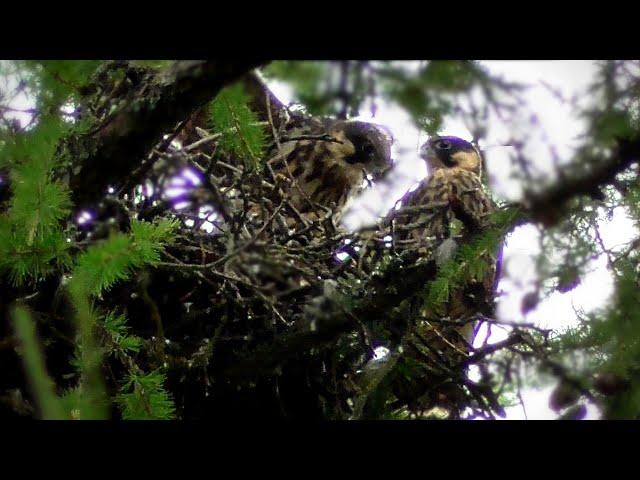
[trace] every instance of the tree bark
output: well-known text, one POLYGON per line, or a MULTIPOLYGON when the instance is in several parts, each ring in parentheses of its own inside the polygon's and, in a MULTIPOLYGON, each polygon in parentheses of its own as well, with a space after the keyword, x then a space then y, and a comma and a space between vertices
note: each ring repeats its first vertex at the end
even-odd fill
POLYGON ((108 186, 120 183, 142 162, 144 156, 163 135, 167 133, 180 121, 185 119, 196 109, 214 97, 225 86, 241 77, 245 73, 264 62, 254 60, 244 61, 177 61, 170 69, 143 78, 134 93, 120 109, 108 117, 99 128, 77 139, 78 145, 87 155, 70 178, 70 188, 73 193, 73 201, 77 207, 82 207, 97 201, 105 194, 108 186))

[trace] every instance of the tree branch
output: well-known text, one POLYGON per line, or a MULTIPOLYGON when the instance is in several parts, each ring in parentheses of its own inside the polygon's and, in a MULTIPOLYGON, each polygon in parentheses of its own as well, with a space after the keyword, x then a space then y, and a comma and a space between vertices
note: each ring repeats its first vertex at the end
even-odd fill
POLYGON ((180 121, 185 119, 196 109, 215 96, 223 87, 237 79, 243 74, 263 63, 258 61, 177 61, 169 70, 143 77, 123 106, 106 120, 100 127, 77 139, 77 147, 88 155, 83 161, 78 171, 74 172, 70 180, 70 186, 75 204, 81 206, 94 202, 104 194, 108 185, 117 184, 127 177, 143 159, 146 152, 180 121))
POLYGON ((627 169, 635 162, 640 161, 640 139, 618 139, 616 149, 608 160, 592 163, 597 165, 583 175, 572 178, 559 182, 540 194, 532 196, 527 200, 525 207, 532 219, 540 221, 546 226, 551 226, 557 223, 562 217, 566 203, 577 196, 586 195, 596 198, 601 197, 600 189, 604 186, 614 182, 616 175, 627 169))

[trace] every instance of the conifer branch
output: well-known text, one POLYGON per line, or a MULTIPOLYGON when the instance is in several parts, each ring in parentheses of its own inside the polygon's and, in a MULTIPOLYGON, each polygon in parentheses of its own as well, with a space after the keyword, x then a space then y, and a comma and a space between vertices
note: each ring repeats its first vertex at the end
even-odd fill
POLYGON ((547 226, 551 226, 563 219, 563 208, 570 200, 582 195, 586 195, 596 198, 601 196, 601 188, 614 182, 616 175, 627 169, 635 162, 640 161, 640 139, 618 139, 616 149, 607 160, 594 159, 584 164, 595 165, 584 174, 570 178, 566 178, 539 194, 529 197, 525 203, 525 207, 532 219, 541 221, 547 226))
POLYGON ((147 73, 136 87, 135 91, 118 110, 99 126, 76 140, 77 145, 86 155, 78 172, 72 175, 70 182, 74 202, 78 207, 93 202, 104 194, 108 185, 119 183, 133 171, 156 142, 179 121, 184 120, 189 114, 212 98, 226 85, 234 81, 247 71, 261 64, 257 61, 177 61, 167 72, 147 73))

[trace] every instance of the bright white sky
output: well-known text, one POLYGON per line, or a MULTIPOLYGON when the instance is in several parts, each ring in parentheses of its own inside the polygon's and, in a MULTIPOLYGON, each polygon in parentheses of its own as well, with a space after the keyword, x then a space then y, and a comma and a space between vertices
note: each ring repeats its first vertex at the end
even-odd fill
MULTIPOLYGON (((545 85, 550 85, 565 98, 575 97, 576 104, 583 107, 591 98, 584 94, 595 73, 594 63, 590 61, 482 61, 492 73, 502 75, 506 80, 524 83, 531 86, 523 95, 527 105, 518 110, 513 118, 502 120, 491 114, 487 124, 487 135, 483 147, 492 190, 496 196, 515 201, 521 193, 521 182, 509 177, 514 168, 510 159, 513 148, 503 147, 511 137, 524 141, 523 151, 541 173, 553 173, 551 147, 555 148, 561 164, 571 159, 572 148, 578 145, 580 134, 584 132, 585 123, 578 118, 570 105, 559 100, 545 85)), ((395 138, 393 156, 397 163, 388 184, 374 186, 353 203, 351 211, 345 215, 344 223, 346 227, 354 229, 374 221, 376 217, 388 211, 405 191, 427 174, 425 165, 418 155, 419 146, 426 141, 427 135, 419 131, 401 108, 380 101, 374 118, 367 110, 359 119, 385 125, 390 128, 395 138)), ((520 310, 522 297, 531 291, 535 276, 534 258, 539 252, 537 227, 528 225, 519 228, 507 239, 504 252, 503 277, 498 289, 504 293, 499 304, 498 315, 499 319, 516 322, 526 320, 520 310)), ((592 263, 592 270, 577 288, 565 294, 556 292, 527 314, 526 321, 535 323, 545 328, 562 329, 577 322, 574 309, 581 309, 587 312, 604 305, 612 291, 612 280, 603 257, 592 263)), ((613 220, 602 224, 601 232, 606 247, 621 246, 633 237, 632 223, 622 211, 616 211, 613 220)), ((547 406, 552 386, 539 390, 528 389, 523 393, 527 419, 552 419, 558 415, 547 406)), ((471 139, 471 134, 460 118, 447 118, 441 134, 471 139)), ((268 82, 278 99, 286 103, 292 101, 292 91, 288 86, 279 82, 268 82)), ((509 420, 526 418, 520 405, 507 409, 509 420)), ((504 338, 505 333, 495 329, 490 341, 498 341, 504 338)), ((596 408, 588 408, 588 418, 597 418, 596 408)))

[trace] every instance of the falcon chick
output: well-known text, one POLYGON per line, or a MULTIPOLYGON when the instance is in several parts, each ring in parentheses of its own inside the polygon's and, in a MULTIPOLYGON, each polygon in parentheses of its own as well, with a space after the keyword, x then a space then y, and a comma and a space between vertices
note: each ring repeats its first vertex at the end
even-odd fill
POLYGON ((383 127, 366 122, 304 119, 304 124, 293 123, 269 162, 277 176, 283 180, 284 188, 292 204, 306 219, 314 220, 322 216, 329 209, 333 210, 334 219, 338 221, 349 199, 360 191, 368 177, 376 179, 382 176, 392 165, 390 150, 392 142, 391 134, 383 127))
POLYGON ((412 229, 410 236, 417 240, 432 239, 442 241, 456 234, 452 231, 454 221, 458 220, 463 226, 462 232, 468 234, 480 230, 486 223, 489 216, 495 209, 493 202, 485 192, 481 181, 482 167, 482 159, 477 149, 470 143, 456 136, 433 137, 420 148, 421 156, 428 165, 429 175, 416 190, 403 200, 403 206, 414 207, 424 207, 424 211, 407 216, 405 223, 413 223, 426 224, 421 228, 412 229))
MULTIPOLYGON (((440 266, 454 256, 458 241, 464 242, 471 235, 488 226, 491 213, 495 211, 495 205, 484 189, 481 179, 482 159, 478 150, 470 143, 457 137, 439 136, 431 139, 422 146, 420 152, 429 169, 429 176, 412 192, 402 199, 402 206, 408 213, 398 212, 402 225, 412 227, 400 232, 399 238, 419 243, 419 252, 428 251, 440 266)), ((394 390, 397 397, 418 410, 440 405, 451 411, 456 411, 456 405, 460 399, 459 379, 453 378, 451 369, 462 362, 467 355, 474 335, 474 320, 483 309, 494 288, 497 275, 495 252, 482 252, 479 257, 487 264, 477 279, 476 274, 463 285, 449 286, 442 305, 424 305, 408 339, 409 357, 403 357, 399 363, 407 365, 422 365, 413 382, 396 380, 394 390), (444 323, 442 319, 467 321, 459 325, 444 323)))

